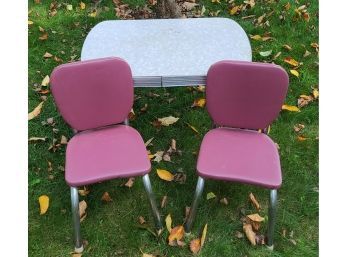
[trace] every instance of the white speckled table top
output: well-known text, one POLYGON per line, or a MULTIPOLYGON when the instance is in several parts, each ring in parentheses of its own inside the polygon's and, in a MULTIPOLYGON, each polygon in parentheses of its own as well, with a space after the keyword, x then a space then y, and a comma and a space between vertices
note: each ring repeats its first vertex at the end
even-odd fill
POLYGON ((105 21, 98 24, 90 31, 83 45, 81 56, 81 60, 86 60, 104 57, 115 56, 122 58, 130 64, 134 80, 136 86, 158 86, 183 86, 205 84, 205 78, 210 65, 221 60, 231 60, 252 61, 251 47, 247 35, 240 25, 231 19, 223 18, 194 18, 192 19, 168 19, 146 20, 119 20, 105 21))

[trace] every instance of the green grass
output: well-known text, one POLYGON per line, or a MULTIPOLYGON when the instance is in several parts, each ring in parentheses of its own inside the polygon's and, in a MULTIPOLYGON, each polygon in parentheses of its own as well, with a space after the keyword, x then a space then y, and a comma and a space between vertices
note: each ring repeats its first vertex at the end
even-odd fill
MULTIPOLYGON (((283 174, 283 184, 279 192, 279 208, 275 238, 276 246, 272 253, 263 247, 252 247, 246 239, 238 239, 234 235, 237 230, 242 231, 239 212, 243 209, 247 214, 254 211, 248 200, 248 192, 254 192, 262 206, 261 216, 267 214, 268 191, 261 188, 237 184, 207 181, 195 224, 192 237, 199 235, 205 223, 208 223, 207 242, 198 256, 318 256, 318 141, 318 102, 316 101, 301 109, 299 113, 283 112, 272 125, 270 136, 279 144, 283 174), (205 201, 205 194, 212 191, 220 198, 225 197, 230 201, 226 207, 215 200, 205 201), (292 126, 298 123, 305 124, 303 135, 310 139, 299 142, 292 126), (294 232, 295 245, 282 235, 283 229, 294 232)), ((182 156, 172 156, 172 162, 153 163, 150 175, 158 202, 164 194, 168 196, 168 205, 161 210, 163 217, 170 213, 176 226, 183 222, 185 206, 190 206, 197 178, 195 167, 198 149, 203 136, 212 125, 206 110, 190 108, 193 100, 205 95, 187 88, 153 89, 138 88, 134 92, 141 98, 134 103, 136 119, 130 124, 139 131, 145 140, 154 137, 153 146, 149 147, 152 153, 168 149, 171 138, 177 139, 177 148, 182 150, 182 156), (186 184, 168 183, 160 180, 155 173, 156 167, 176 172, 180 167, 187 175, 186 184), (156 119, 171 115, 180 117, 179 121, 170 127, 154 128, 150 123, 156 119), (199 130, 200 134, 195 134, 185 123, 190 124, 199 130), (148 103, 148 111, 142 115, 139 109, 148 103), (158 98, 149 96, 150 92, 160 94, 158 98), (174 101, 168 103, 167 99, 175 97, 174 101)), ((29 256, 68 256, 73 248, 69 189, 64 180, 64 173, 58 166, 64 166, 65 146, 61 147, 55 152, 47 151, 54 138, 59 140, 62 134, 71 138, 72 133, 57 111, 50 93, 40 115, 29 122, 29 136, 47 137, 46 142, 30 143, 28 175, 29 185, 29 256), (50 198, 50 207, 45 215, 39 216, 38 197, 46 193, 50 198), (56 132, 48 125, 44 126, 40 123, 50 117, 54 117, 56 132), (53 171, 48 171, 48 162, 52 163, 53 171)), ((82 224, 82 236, 89 243, 83 256, 141 256, 141 251, 166 256, 192 256, 187 246, 183 248, 167 246, 167 231, 158 240, 147 231, 136 228, 138 216, 143 216, 152 225, 151 214, 140 178, 137 178, 133 187, 129 189, 121 186, 126 180, 116 180, 90 186, 91 194, 82 198, 88 203, 87 218, 82 224), (100 199, 105 190, 114 199, 105 205, 100 199)), ((279 17, 287 1, 258 1, 253 9, 234 16, 229 16, 227 3, 221 0, 221 4, 203 0, 206 14, 220 10, 219 16, 234 18, 250 35, 272 32, 273 40, 264 42, 251 40, 254 61, 270 61, 269 57, 261 57, 258 52, 272 50, 272 56, 281 50, 282 54, 275 62, 289 71, 290 67, 282 60, 289 55, 302 63, 299 79, 290 74, 290 85, 286 103, 296 105, 299 94, 310 94, 311 88, 318 85, 318 57, 310 43, 318 41, 318 1, 313 1, 308 8, 311 18, 309 22, 293 19, 295 7, 307 2, 302 0, 298 5, 293 1, 284 21, 280 21, 279 17), (250 19, 242 20, 242 16, 255 14, 257 16, 274 11, 268 19, 271 26, 265 28, 255 27, 250 19), (294 49, 289 52, 281 47, 285 43, 294 49), (306 48, 313 53, 308 57, 302 58, 306 48)), ((52 59, 43 59, 44 52, 52 53, 67 62, 75 55, 78 61, 84 39, 93 26, 103 20, 116 19, 112 1, 102 1, 98 7, 101 11, 95 18, 87 16, 93 7, 91 1, 86 1, 86 10, 75 9, 80 1, 66 1, 74 6, 74 11, 67 11, 63 2, 54 18, 48 15, 50 0, 39 4, 29 1, 29 19, 35 23, 29 27, 29 79, 28 83, 29 111, 40 103, 40 94, 35 91, 35 84, 40 84, 45 75, 49 74, 59 64, 52 59), (49 33, 48 41, 39 41, 39 25, 49 33)), ((136 0, 126 0, 133 6, 141 6, 146 1, 136 0)))

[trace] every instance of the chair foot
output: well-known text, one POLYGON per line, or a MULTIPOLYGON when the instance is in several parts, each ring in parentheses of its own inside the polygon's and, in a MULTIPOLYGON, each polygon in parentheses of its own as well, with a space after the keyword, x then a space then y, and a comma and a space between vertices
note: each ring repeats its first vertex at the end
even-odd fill
POLYGON ((147 195, 149 199, 150 204, 153 214, 155 222, 156 229, 159 231, 162 230, 163 226, 161 219, 160 213, 157 207, 157 206, 151 184, 150 179, 148 174, 147 174, 143 176, 143 182, 147 195))
POLYGON ((82 253, 84 249, 83 244, 81 247, 77 248, 75 246, 74 252, 77 253, 82 253))
POLYGON ((268 250, 273 251, 274 249, 274 245, 268 246, 270 245, 266 245, 266 246, 268 250))
POLYGON ((81 253, 83 250, 83 246, 81 238, 80 225, 79 203, 79 201, 78 191, 77 187, 72 187, 70 188, 71 194, 72 216, 73 222, 74 238, 75 252, 77 253, 81 253))
POLYGON ((276 217, 277 197, 277 191, 276 189, 272 189, 270 192, 270 200, 268 214, 269 219, 268 221, 267 240, 267 244, 268 248, 273 250, 274 244, 274 236, 276 217))
POLYGON ((190 233, 192 228, 193 223, 196 215, 197 209, 201 195, 202 195, 204 187, 204 180, 202 177, 198 177, 198 179, 194 196, 194 199, 188 216, 186 221, 184 225, 184 228, 186 233, 190 233))

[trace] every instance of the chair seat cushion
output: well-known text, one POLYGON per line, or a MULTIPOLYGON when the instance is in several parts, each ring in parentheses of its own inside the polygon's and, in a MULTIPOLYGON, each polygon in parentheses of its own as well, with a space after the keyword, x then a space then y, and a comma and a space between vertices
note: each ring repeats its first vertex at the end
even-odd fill
POLYGON ((239 182, 256 185, 268 188, 280 188, 282 181, 280 162, 277 148, 273 141, 265 134, 252 131, 226 128, 218 128, 210 131, 206 134, 202 142, 198 158, 197 169, 198 175, 204 178, 239 182))
POLYGON ((68 144, 66 154, 66 159, 65 178, 67 183, 71 186, 78 186, 90 184, 111 179, 144 175, 150 172, 151 166, 143 140, 139 133, 131 127, 123 125, 116 126, 90 131, 81 132, 73 137, 68 144))

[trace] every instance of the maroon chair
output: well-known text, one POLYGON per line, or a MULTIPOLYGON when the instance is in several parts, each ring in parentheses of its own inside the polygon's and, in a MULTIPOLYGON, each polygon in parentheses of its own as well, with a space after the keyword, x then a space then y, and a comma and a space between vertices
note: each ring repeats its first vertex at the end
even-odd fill
POLYGON ((148 173, 152 169, 142 137, 136 130, 129 126, 127 118, 133 104, 133 81, 130 67, 124 60, 113 57, 72 63, 61 65, 54 69, 51 76, 51 88, 57 106, 64 120, 73 128, 76 133, 67 145, 66 154, 65 179, 71 190, 72 216, 73 214, 75 252, 83 252, 83 247, 81 239, 79 210, 78 187, 111 179, 143 176, 143 181, 155 219, 157 230, 163 227, 152 190, 148 173))
POLYGON ((207 75, 206 95, 207 109, 214 123, 215 128, 209 131, 204 137, 201 145, 197 163, 197 172, 199 176, 193 202, 185 227, 185 232, 190 232, 197 209, 199 199, 203 191, 205 179, 221 180, 255 185, 270 189, 270 197, 269 218, 267 238, 267 245, 273 250, 273 240, 277 194, 277 189, 281 186, 282 180, 280 162, 276 145, 267 134, 266 129, 269 125, 278 115, 286 96, 288 85, 288 74, 279 66, 271 64, 231 61, 221 61, 211 66, 207 75), (261 129, 262 133, 257 132, 261 129))

